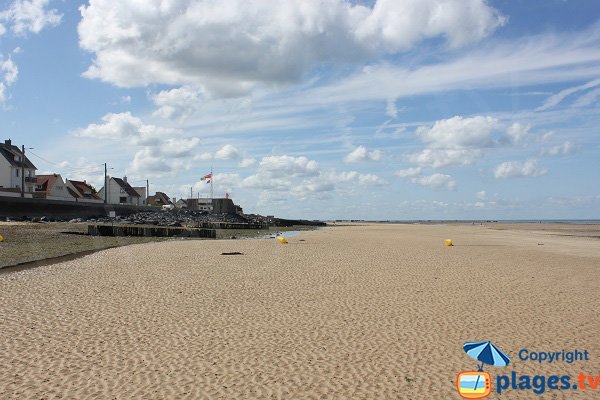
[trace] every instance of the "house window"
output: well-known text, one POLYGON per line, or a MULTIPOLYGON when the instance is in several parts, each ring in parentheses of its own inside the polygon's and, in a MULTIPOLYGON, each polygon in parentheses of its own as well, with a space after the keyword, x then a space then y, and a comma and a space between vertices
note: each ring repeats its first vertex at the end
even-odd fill
POLYGON ((21 176, 19 174, 19 169, 15 169, 15 176, 17 177, 21 176))
POLYGON ((121 203, 125 203, 127 202, 127 198, 125 197, 120 197, 120 198, 119 202, 121 203))

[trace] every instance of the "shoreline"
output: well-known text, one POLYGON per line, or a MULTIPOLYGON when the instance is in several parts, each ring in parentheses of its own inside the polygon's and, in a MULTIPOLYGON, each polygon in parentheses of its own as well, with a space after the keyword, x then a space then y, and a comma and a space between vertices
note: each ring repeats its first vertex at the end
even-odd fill
MULTIPOLYGON (((86 248, 80 250, 51 256, 32 259, 28 258, 11 264, 0 265, 0 274, 6 274, 59 263, 78 259, 98 252, 104 250, 130 246, 138 244, 185 240, 193 241, 234 240, 265 239, 270 239, 269 235, 273 234, 277 231, 286 232, 304 232, 318 230, 312 227, 296 226, 293 227, 281 227, 277 228, 273 227, 268 230, 261 231, 232 229, 233 230, 221 229, 217 229, 217 239, 193 238, 146 237, 131 237, 127 236, 117 237, 103 237, 89 236, 77 230, 59 233, 64 235, 62 238, 66 241, 71 239, 71 236, 85 237, 85 240, 96 241, 101 240, 118 241, 119 243, 104 246, 98 243, 94 243, 100 247, 86 248)), ((60 223, 51 223, 45 224, 41 226, 39 224, 24 222, 10 223, 11 226, 18 226, 43 230, 46 224, 50 229, 55 224, 62 230, 64 224, 60 223)), ((7 223, 0 223, 0 228, 10 225, 7 223)), ((55 245, 60 245, 60 239, 55 243, 55 245)), ((60 236, 54 235, 55 240, 60 236)), ((5 242, 0 242, 1 247, 5 242)))

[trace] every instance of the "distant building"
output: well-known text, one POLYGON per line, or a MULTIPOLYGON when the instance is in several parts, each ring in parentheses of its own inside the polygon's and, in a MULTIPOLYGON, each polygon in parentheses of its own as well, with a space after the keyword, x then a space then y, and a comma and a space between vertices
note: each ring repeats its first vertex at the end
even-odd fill
POLYGON ((187 201, 183 199, 180 199, 176 201, 175 206, 176 208, 183 209, 187 209, 187 201))
POLYGON ((65 182, 67 189, 75 199, 77 202, 96 203, 103 203, 103 199, 97 193, 95 189, 85 181, 76 181, 67 179, 65 182))
POLYGON ((18 147, 13 145, 10 139, 0 143, 0 195, 7 196, 20 196, 21 189, 24 180, 24 191, 27 197, 31 197, 35 190, 35 172, 37 169, 33 163, 26 157, 18 147), (23 179, 23 169, 25 178, 23 179))
POLYGON ((140 205, 146 205, 147 200, 146 187, 133 187, 134 190, 140 195, 140 199, 141 201, 140 205))
POLYGON ((148 205, 153 206, 158 206, 160 207, 166 205, 172 205, 173 203, 169 197, 165 193, 161 192, 156 192, 155 195, 149 196, 148 199, 148 205))
POLYGON ((75 201, 75 197, 70 193, 60 174, 53 174, 49 175, 36 175, 36 185, 35 192, 33 196, 35 198, 41 198, 51 200, 75 201))
POLYGON ((189 198, 191 199, 187 199, 186 203, 189 210, 195 210, 212 212, 213 210, 213 200, 209 198, 189 198))
POLYGON ((143 200, 140 195, 127 181, 127 177, 119 178, 110 177, 108 180, 107 189, 104 187, 99 191, 98 195, 103 199, 105 198, 105 191, 106 193, 106 199, 108 204, 116 204, 133 205, 138 206, 143 205, 143 200))

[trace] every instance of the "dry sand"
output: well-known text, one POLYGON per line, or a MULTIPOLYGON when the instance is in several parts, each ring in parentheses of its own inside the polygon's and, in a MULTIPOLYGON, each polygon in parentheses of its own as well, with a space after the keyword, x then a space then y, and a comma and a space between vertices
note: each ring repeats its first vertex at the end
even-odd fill
MULTIPOLYGON (((208 241, 175 241, 135 245, 102 251, 75 261, 0 275, 0 399, 133 399, 273 399, 456 399, 455 373, 477 366, 461 349, 464 341, 491 340, 514 359, 508 368, 486 367, 490 373, 553 374, 600 373, 600 239, 557 236, 538 231, 494 230, 478 226, 373 225, 328 228, 303 234, 284 246, 270 240, 208 241), (546 364, 518 360, 517 353, 522 348, 539 351, 589 350, 590 362, 546 364), (453 238, 455 247, 442 246, 445 238, 453 238), (222 257, 221 252, 237 252, 244 255, 222 257)), ((529 392, 510 391, 490 398, 600 399, 600 387, 596 392, 548 391, 541 397, 529 392)))

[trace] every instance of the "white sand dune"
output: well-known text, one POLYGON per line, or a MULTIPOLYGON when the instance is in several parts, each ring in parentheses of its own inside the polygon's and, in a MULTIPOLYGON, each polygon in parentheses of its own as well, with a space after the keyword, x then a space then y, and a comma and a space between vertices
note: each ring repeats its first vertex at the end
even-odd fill
MULTIPOLYGON (((282 246, 274 240, 176 241, 131 246, 103 251, 74 261, 14 273, 0 274, 0 399, 181 399, 456 399, 455 373, 477 366, 461 349, 465 341, 491 340, 514 359, 507 368, 485 368, 493 374, 517 371, 518 375, 600 373, 600 241, 523 231, 496 231, 477 226, 368 225, 328 228, 303 234, 282 246), (592 359, 586 362, 545 365, 518 360, 516 352, 522 348, 543 351, 587 349, 592 359), (445 238, 453 238, 456 247, 444 247, 445 238), (224 256, 220 253, 236 251, 244 255, 224 256)), ((547 392, 542 398, 530 392, 506 391, 501 398, 600 399, 600 388, 596 391, 547 392)))

